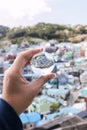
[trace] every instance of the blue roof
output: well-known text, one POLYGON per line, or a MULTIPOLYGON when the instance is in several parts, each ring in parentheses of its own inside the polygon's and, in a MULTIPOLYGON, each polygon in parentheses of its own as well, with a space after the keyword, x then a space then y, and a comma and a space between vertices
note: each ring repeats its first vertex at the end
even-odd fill
POLYGON ((41 117, 39 113, 35 112, 30 112, 32 113, 27 113, 26 115, 28 119, 29 123, 35 123, 41 120, 41 117))
POLYGON ((35 112, 30 112, 32 113, 23 113, 19 116, 20 120, 21 118, 22 124, 25 124, 30 123, 28 124, 36 123, 41 120, 41 117, 39 113, 35 112))
POLYGON ((20 120, 21 118, 22 124, 26 124, 29 123, 28 119, 25 113, 23 113, 19 116, 20 120))
POLYGON ((87 89, 83 89, 81 92, 81 96, 85 97, 86 95, 87 97, 87 89))
POLYGON ((80 111, 75 108, 71 107, 67 107, 65 108, 60 109, 60 113, 61 111, 62 115, 66 115, 70 113, 74 114, 78 114, 79 112, 80 111))
POLYGON ((52 93, 56 95, 57 94, 58 95, 59 94, 63 95, 69 92, 69 90, 67 89, 62 88, 60 89, 54 89, 56 88, 52 89, 54 88, 50 89, 49 88, 48 93, 52 93))

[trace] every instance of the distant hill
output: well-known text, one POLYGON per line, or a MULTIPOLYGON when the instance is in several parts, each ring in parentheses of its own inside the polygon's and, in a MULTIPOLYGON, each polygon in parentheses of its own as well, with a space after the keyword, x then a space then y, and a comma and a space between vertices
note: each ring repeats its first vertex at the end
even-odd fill
POLYGON ((77 43, 81 41, 87 41, 87 25, 83 26, 84 25, 78 25, 74 26, 66 25, 53 24, 47 23, 39 23, 34 26, 21 27, 15 28, 10 29, 10 28, 4 26, 0 26, 0 39, 2 40, 6 39, 10 41, 15 44, 16 43, 20 44, 23 40, 33 43, 37 42, 36 41, 36 39, 49 40, 54 39, 58 41, 59 42, 70 42, 68 41, 72 42, 77 43))

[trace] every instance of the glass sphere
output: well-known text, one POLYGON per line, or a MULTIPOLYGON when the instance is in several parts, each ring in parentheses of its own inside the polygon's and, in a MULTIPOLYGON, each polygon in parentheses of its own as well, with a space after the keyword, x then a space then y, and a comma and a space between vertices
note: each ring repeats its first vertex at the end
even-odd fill
POLYGON ((34 73, 40 75, 48 74, 48 73, 52 72, 52 71, 54 67, 54 63, 53 59, 51 55, 45 52, 43 52, 39 54, 34 56, 31 63, 31 66, 34 73))

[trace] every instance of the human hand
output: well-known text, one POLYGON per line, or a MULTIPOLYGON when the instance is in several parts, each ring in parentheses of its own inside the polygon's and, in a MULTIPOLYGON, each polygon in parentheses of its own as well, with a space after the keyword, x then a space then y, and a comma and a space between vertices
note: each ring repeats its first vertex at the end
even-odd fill
POLYGON ((33 82, 28 82, 23 76, 22 78, 22 74, 23 68, 29 64, 30 64, 31 61, 33 56, 36 54, 41 52, 43 50, 41 49, 34 49, 36 50, 31 50, 22 52, 19 54, 17 56, 14 62, 10 68, 5 72, 5 75, 3 85, 3 89, 2 98, 10 104, 14 109, 17 113, 18 114, 19 114, 25 110, 31 103, 35 96, 37 95, 44 84, 45 83, 51 79, 55 77, 55 75, 53 73, 42 76, 38 79, 33 82))

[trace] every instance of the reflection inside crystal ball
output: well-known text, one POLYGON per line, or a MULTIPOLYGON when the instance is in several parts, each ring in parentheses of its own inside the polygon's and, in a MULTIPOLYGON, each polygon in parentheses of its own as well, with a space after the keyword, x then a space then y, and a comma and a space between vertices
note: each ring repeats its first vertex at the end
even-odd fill
POLYGON ((34 73, 46 74, 52 71, 54 64, 53 60, 52 59, 49 55, 50 54, 42 53, 40 54, 39 54, 33 57, 31 64, 32 69, 34 73))

